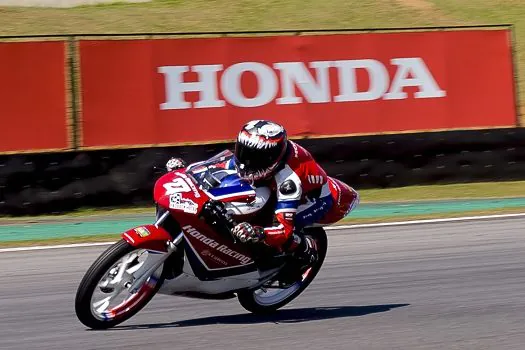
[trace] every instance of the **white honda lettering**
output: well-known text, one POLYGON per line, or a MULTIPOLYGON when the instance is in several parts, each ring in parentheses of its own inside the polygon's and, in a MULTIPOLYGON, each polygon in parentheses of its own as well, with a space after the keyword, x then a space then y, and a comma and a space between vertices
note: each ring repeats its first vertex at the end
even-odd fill
POLYGON ((317 62, 311 62, 309 66, 316 70, 317 83, 302 62, 294 62, 276 63, 273 67, 280 71, 281 81, 282 97, 276 100, 277 104, 300 104, 304 99, 295 95, 295 87, 301 90, 306 100, 310 103, 323 103, 330 102, 331 99, 329 77, 329 73, 330 61, 319 61, 317 62))
POLYGON ((198 240, 211 247, 211 248, 215 248, 220 245, 218 243, 212 239, 205 236, 196 230, 196 229, 189 225, 188 225, 184 227, 190 235, 198 240))
POLYGON ((426 65, 421 58, 398 58, 390 60, 392 64, 398 66, 398 67, 389 92, 383 98, 387 100, 402 99, 407 99, 407 94, 401 90, 405 87, 418 87, 420 91, 415 93, 415 98, 437 98, 446 96, 446 92, 440 89, 426 65), (408 78, 410 74, 413 78, 408 78))
POLYGON ((368 59, 361 60, 351 60, 335 61, 334 66, 338 68, 340 90, 340 94, 334 97, 334 102, 368 101, 381 98, 388 89, 389 81, 388 72, 382 63, 376 60, 368 59), (357 91, 356 74, 356 69, 365 69, 368 74, 370 83, 367 91, 357 91))
POLYGON ((222 245, 217 248, 217 250, 236 259, 241 261, 242 264, 246 264, 250 262, 251 262, 251 258, 248 257, 242 254, 237 252, 230 249, 226 246, 224 245, 222 245))
POLYGON ((229 248, 225 245, 219 245, 219 243, 212 239, 204 235, 198 231, 190 225, 187 225, 182 228, 190 235, 201 242, 212 248, 213 248, 222 253, 230 256, 238 260, 243 264, 247 264, 252 262, 251 258, 235 251, 229 248))
POLYGON ((261 63, 253 62, 245 62, 232 65, 226 69, 221 80, 221 87, 223 95, 232 105, 240 107, 256 107, 268 104, 276 97, 278 88, 277 82, 277 78, 274 71, 269 67, 261 63), (257 95, 251 98, 246 97, 241 88, 241 76, 246 72, 252 72, 257 79, 258 87, 257 95))
POLYGON ((166 102, 160 105, 160 110, 173 109, 186 109, 191 108, 191 103, 186 101, 183 93, 190 92, 200 92, 200 100, 194 104, 194 108, 206 108, 221 107, 225 106, 225 102, 218 98, 217 81, 217 72, 223 69, 223 65, 198 65, 192 67, 192 72, 198 73, 199 81, 195 82, 184 82, 183 77, 184 73, 189 71, 189 66, 163 66, 158 68, 159 73, 165 74, 166 98, 166 102))
POLYGON ((279 105, 307 103, 342 103, 383 99, 388 100, 396 100, 409 98, 404 89, 408 87, 415 87, 419 90, 413 94, 415 99, 446 97, 446 91, 442 90, 422 58, 417 57, 393 58, 389 63, 397 69, 391 82, 387 68, 379 60, 369 59, 326 61, 317 61, 306 64, 302 62, 279 62, 270 67, 260 62, 241 62, 226 68, 221 76, 219 72, 225 68, 221 64, 192 66, 191 70, 198 74, 198 82, 184 82, 184 74, 190 70, 190 66, 162 66, 157 69, 165 76, 166 101, 160 105, 161 110, 199 108, 213 108, 224 107, 227 103, 234 106, 246 108, 258 107, 272 103, 279 105), (241 82, 244 74, 253 74, 258 85, 254 96, 248 96, 243 90, 241 82), (356 71, 363 68, 368 76, 369 84, 365 91, 359 91, 356 71), (194 103, 188 102, 184 95, 189 92, 199 92, 199 100, 194 103), (338 74, 338 89, 330 79, 329 69, 336 69, 338 74), (334 91, 338 91, 338 95, 332 96, 334 91), (277 96, 280 86, 281 95, 277 96), (296 96, 298 91, 303 96, 296 96), (315 75, 309 69, 315 71, 315 75))

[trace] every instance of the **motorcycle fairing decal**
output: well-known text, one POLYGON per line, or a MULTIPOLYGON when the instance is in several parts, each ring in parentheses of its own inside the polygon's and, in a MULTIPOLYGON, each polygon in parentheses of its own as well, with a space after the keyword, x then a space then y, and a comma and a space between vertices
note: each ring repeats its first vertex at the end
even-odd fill
POLYGON ((182 227, 186 238, 204 263, 210 270, 216 270, 226 267, 243 266, 254 262, 246 251, 245 253, 242 247, 238 246, 232 246, 232 242, 215 233, 209 231, 209 229, 204 227, 198 223, 194 223, 195 227, 191 225, 186 225, 182 227))
POLYGON ((209 191, 202 188, 201 189, 210 199, 215 200, 219 200, 224 202, 239 201, 237 200, 244 201, 250 201, 254 200, 257 194, 258 193, 254 190, 246 190, 242 192, 234 192, 230 194, 219 195, 219 196, 214 195, 212 190, 209 191))
POLYGON ((239 275, 248 273, 258 270, 254 263, 239 266, 229 267, 214 269, 210 269, 201 258, 189 241, 185 235, 185 241, 184 248, 185 254, 190 265, 194 272, 196 277, 200 280, 204 281, 217 279, 225 277, 239 275))
POLYGON ((217 191, 210 191, 210 197, 214 199, 215 200, 223 200, 227 199, 232 200, 243 199, 246 197, 250 198, 251 197, 255 196, 256 194, 255 190, 247 190, 249 191, 245 191, 241 192, 235 191, 231 193, 227 193, 220 195, 214 194, 214 192, 219 192, 217 191))
POLYGON ((208 192, 212 194, 215 198, 227 198, 227 197, 239 195, 244 194, 255 194, 255 190, 249 186, 241 185, 237 185, 233 186, 223 187, 209 189, 208 192))
POLYGON ((236 267, 241 267, 253 264, 253 260, 247 264, 239 265, 240 264, 234 265, 230 265, 225 261, 221 259, 207 249, 201 250, 200 254, 189 239, 185 236, 187 245, 191 248, 193 252, 199 260, 208 270, 212 271, 230 269, 236 267), (224 267, 218 267, 210 266, 210 264, 203 260, 202 256, 209 257, 215 261, 222 260, 221 265, 224 265, 224 267))

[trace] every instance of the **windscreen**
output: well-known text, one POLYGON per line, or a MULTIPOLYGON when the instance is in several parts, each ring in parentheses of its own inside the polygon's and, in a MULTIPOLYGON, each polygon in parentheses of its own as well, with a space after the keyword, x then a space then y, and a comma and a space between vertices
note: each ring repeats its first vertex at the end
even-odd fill
POLYGON ((187 168, 187 174, 193 177, 195 180, 203 189, 208 190, 220 186, 222 179, 227 176, 236 173, 236 171, 226 169, 227 162, 233 157, 233 152, 226 150, 205 161, 192 164, 187 168))

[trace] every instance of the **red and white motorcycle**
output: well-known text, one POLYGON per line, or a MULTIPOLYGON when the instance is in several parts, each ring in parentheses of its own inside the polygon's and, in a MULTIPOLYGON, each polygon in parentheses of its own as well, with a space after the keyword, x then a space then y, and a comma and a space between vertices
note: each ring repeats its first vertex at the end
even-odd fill
POLYGON ((272 211, 272 197, 268 188, 255 188, 238 177, 235 171, 225 170, 224 164, 234 155, 229 151, 225 151, 206 161, 193 164, 184 169, 169 172, 158 179, 154 189, 154 198, 157 204, 157 218, 154 224, 137 227, 124 232, 121 239, 103 252, 87 271, 78 288, 75 303, 76 315, 83 324, 94 329, 104 329, 112 327, 132 317, 148 303, 156 293, 208 299, 227 299, 237 297, 241 305, 248 311, 259 314, 272 312, 285 305, 298 296, 313 280, 323 264, 327 249, 327 238, 323 228, 306 228, 302 232, 316 239, 319 256, 317 262, 298 273, 297 262, 293 255, 277 252, 262 244, 248 245, 236 242, 230 231, 238 220, 264 223, 272 211))

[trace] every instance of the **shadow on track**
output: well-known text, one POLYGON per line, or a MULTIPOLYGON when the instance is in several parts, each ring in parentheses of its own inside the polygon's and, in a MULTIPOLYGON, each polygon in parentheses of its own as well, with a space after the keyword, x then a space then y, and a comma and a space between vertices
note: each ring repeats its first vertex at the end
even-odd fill
POLYGON ((271 315, 259 316, 252 314, 242 314, 219 316, 209 317, 165 323, 122 326, 115 327, 111 330, 125 330, 148 329, 201 326, 219 324, 241 324, 274 323, 298 323, 319 320, 348 317, 356 317, 376 313, 385 312, 395 308, 408 306, 410 304, 392 304, 388 305, 352 306, 327 307, 305 308, 280 310, 271 315))

